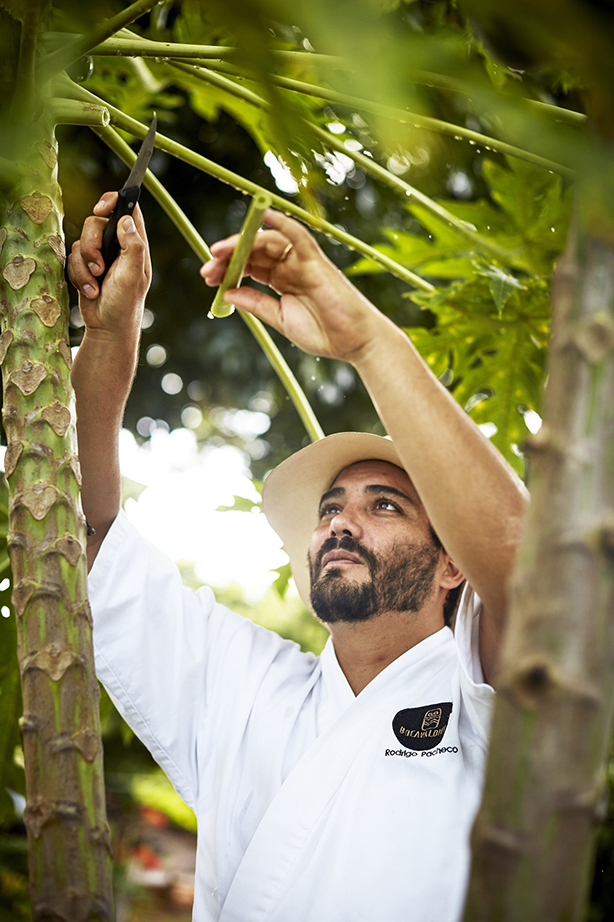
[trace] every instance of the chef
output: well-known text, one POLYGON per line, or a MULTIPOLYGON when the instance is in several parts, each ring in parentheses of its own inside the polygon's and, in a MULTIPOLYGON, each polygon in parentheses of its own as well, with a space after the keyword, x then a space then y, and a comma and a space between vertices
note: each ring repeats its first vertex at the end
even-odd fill
MULTIPOLYGON (((194 913, 195 922, 407 922, 454 922, 460 918, 468 873, 470 828, 479 803, 497 663, 506 612, 506 589, 515 558, 527 499, 523 484, 423 362, 408 337, 358 292, 324 255, 305 227, 275 211, 266 212, 267 230, 257 235, 246 272, 273 291, 270 295, 247 287, 228 292, 227 299, 275 328, 305 352, 350 361, 368 388, 389 437, 339 432, 294 454, 267 477, 263 495, 263 511, 284 541, 301 596, 331 632, 319 658, 220 606, 208 587, 195 593, 183 587, 176 568, 137 532, 121 511, 117 438, 137 362, 140 321, 151 272, 145 229, 140 211, 118 222, 119 256, 100 285, 102 232, 116 199, 110 192, 97 204, 70 256, 69 273, 78 290, 86 331, 73 368, 85 513, 92 533, 87 544, 97 672, 117 706, 197 816, 199 828, 194 913), (463 585, 461 601, 453 618, 450 612, 463 585)), ((238 240, 233 237, 215 244, 202 274, 209 285, 219 285, 238 240)))

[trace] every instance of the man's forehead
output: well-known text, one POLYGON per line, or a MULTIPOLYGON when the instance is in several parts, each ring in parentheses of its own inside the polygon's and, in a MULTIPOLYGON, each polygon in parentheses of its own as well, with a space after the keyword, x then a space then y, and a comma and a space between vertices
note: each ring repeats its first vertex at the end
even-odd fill
POLYGON ((350 483, 365 486, 375 483, 383 486, 388 485, 406 494, 413 500, 421 504, 420 499, 410 478, 403 469, 392 463, 377 459, 365 459, 349 465, 340 471, 331 484, 329 489, 338 488, 350 483))

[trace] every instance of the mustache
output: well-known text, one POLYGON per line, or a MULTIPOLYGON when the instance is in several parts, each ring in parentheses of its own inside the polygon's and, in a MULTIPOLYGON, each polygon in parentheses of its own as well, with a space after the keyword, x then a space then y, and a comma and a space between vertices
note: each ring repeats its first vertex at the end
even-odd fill
POLYGON ((328 538, 324 541, 317 554, 312 568, 316 578, 321 570, 323 557, 329 552, 333 550, 340 549, 345 550, 362 558, 367 564, 372 574, 378 566, 378 560, 376 555, 371 552, 357 541, 348 535, 345 535, 340 538, 332 537, 328 538))

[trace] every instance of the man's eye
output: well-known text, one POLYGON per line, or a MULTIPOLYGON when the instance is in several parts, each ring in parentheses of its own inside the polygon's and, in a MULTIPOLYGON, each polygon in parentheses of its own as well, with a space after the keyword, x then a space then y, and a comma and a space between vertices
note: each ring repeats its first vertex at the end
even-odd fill
POLYGON ((321 507, 320 512, 320 519, 330 515, 335 515, 340 511, 340 507, 335 504, 329 504, 321 507))
POLYGON ((397 504, 390 500, 385 498, 382 498, 376 501, 376 508, 394 511, 400 512, 400 508, 397 504))

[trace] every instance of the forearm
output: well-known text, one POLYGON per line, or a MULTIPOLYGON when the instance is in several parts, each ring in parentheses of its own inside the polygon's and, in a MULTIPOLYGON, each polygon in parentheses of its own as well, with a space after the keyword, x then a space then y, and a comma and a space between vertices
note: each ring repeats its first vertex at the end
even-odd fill
POLYGON ((118 441, 126 403, 135 374, 138 354, 138 335, 119 339, 94 331, 87 331, 73 363, 72 378, 76 399, 78 449, 83 480, 82 491, 82 505, 88 523, 97 533, 88 539, 88 563, 91 567, 102 541, 120 509, 121 497, 121 485, 118 441))
POLYGON ((355 359, 354 364, 369 391, 387 431, 394 441, 402 460, 424 503, 433 526, 448 551, 495 616, 505 612, 505 588, 513 566, 527 500, 527 493, 522 483, 504 459, 427 367, 406 335, 381 315, 375 322, 368 344, 355 359))

